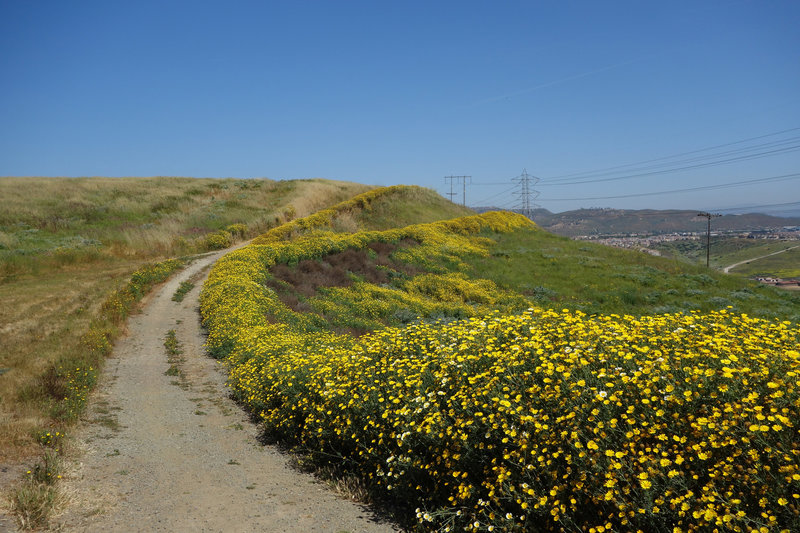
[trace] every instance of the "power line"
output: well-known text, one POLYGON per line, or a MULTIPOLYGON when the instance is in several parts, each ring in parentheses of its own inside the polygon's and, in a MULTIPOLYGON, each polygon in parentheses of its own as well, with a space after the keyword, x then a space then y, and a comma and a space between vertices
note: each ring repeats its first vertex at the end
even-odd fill
MULTIPOLYGON (((751 144, 756 141, 799 131, 800 126, 713 146, 633 163, 608 167, 589 172, 568 174, 540 180, 536 178, 536 187, 577 185, 639 178, 756 159, 793 152, 800 149, 800 135, 792 135, 786 138, 751 144), (613 175, 624 170, 624 175, 613 175), (752 143, 746 146, 738 146, 746 143, 752 143)), ((713 190, 749 184, 795 179, 795 173, 789 175, 735 182, 723 184, 647 193, 627 194, 577 198, 544 198, 543 201, 581 201, 632 198, 704 190, 713 190)), ((518 201, 518 208, 524 211, 531 210, 531 196, 530 181, 517 177, 511 181, 517 185, 512 189, 507 189, 482 200, 483 204, 514 191, 518 201)), ((470 181, 472 185, 491 186, 506 186, 509 182, 486 182, 474 183, 470 181)), ((456 194, 453 189, 454 184, 451 179, 451 200, 456 194)), ((534 201, 539 194, 537 189, 534 201)))
MULTIPOLYGON (((800 143, 790 146, 778 147, 778 144, 794 143, 800 141, 800 137, 787 141, 783 141, 771 147, 773 149, 753 154, 740 155, 732 157, 699 163, 687 164, 683 166, 673 166, 661 168, 655 167, 650 168, 659 168, 653 170, 620 176, 616 176, 600 178, 582 179, 576 179, 572 181, 563 181, 559 182, 547 181, 541 184, 541 186, 558 186, 593 183, 623 180, 670 173, 744 161, 766 157, 800 150, 800 143)), ((692 162, 687 160, 685 161, 678 161, 674 164, 687 163, 692 162)), ((709 157, 718 157, 726 154, 715 154, 709 157)))
MULTIPOLYGON (((662 218, 677 215, 683 215, 687 217, 691 217, 695 216, 696 211, 691 209, 639 209, 605 208, 581 208, 585 210, 609 210, 621 212, 619 216, 641 218, 662 218)), ((789 207, 800 206, 800 201, 792 202, 767 204, 746 206, 730 207, 720 207, 712 209, 709 211, 726 212, 743 212, 757 209, 789 207)), ((490 206, 484 204, 485 207, 502 208, 515 208, 516 199, 496 204, 490 206)), ((722 217, 728 215, 733 213, 723 213, 722 217)))
POLYGON ((461 181, 462 185, 462 205, 466 207, 466 183, 468 179, 471 180, 471 176, 445 176, 444 179, 450 182, 450 192, 446 193, 451 197, 451 201, 453 201, 453 198, 456 193, 453 190, 453 184, 457 181, 461 181))
POLYGON ((784 175, 753 179, 721 184, 663 191, 643 193, 607 196, 574 198, 548 198, 542 200, 544 201, 576 201, 599 200, 616 199, 642 197, 705 190, 714 190, 751 184, 782 181, 800 178, 800 173, 793 173, 784 175))
POLYGON ((793 202, 789 202, 768 204, 745 206, 732 207, 722 208, 717 208, 713 211, 744 211, 752 209, 777 208, 783 207, 787 207, 800 206, 800 201, 793 202))
POLYGON ((507 209, 515 209, 516 202, 515 200, 513 201, 509 201, 493 207, 495 207, 506 210, 507 209))
POLYGON ((594 171, 566 174, 552 177, 550 180, 557 181, 567 179, 578 179, 590 177, 596 175, 602 175, 610 171, 614 171, 651 163, 657 162, 700 153, 704 152, 757 140, 800 130, 800 126, 788 129, 731 142, 713 146, 661 157, 638 162, 602 168, 594 171))
MULTIPOLYGON (((487 197, 480 201, 485 205, 491 200, 498 197, 503 196, 511 192, 518 187, 515 185, 505 190, 488 197, 487 197)), ((497 183, 496 185, 507 185, 507 183, 497 183)))
MULTIPOLYGON (((682 213, 688 215, 695 212, 691 210, 675 209, 616 209, 619 211, 625 211, 625 216, 634 216, 639 218, 656 217, 663 217, 672 214, 677 214, 682 213)), ((800 207, 800 201, 795 201, 791 202, 786 202, 754 205, 727 207, 716 207, 708 211, 725 212, 744 212, 757 209, 783 208, 800 207)), ((502 197, 518 189, 517 184, 500 192, 484 198, 479 203, 475 203, 476 206, 503 208, 513 208, 517 200, 509 200, 489 206, 490 202, 496 198, 502 197)), ((508 184, 498 182, 491 185, 503 185, 508 184)), ((612 209, 610 208, 597 208, 600 209, 612 209)))
MULTIPOLYGON (((800 141, 800 136, 758 145, 682 159, 678 159, 664 163, 635 167, 625 171, 637 173, 626 175, 635 177, 647 171, 670 169, 683 169, 678 165, 693 163, 703 166, 715 164, 721 164, 731 161, 748 160, 767 156, 777 153, 782 153, 796 150, 800 141), (726 156, 735 156, 730 158, 720 159, 726 156), (761 152, 751 153, 759 149, 761 152)), ((564 184, 584 182, 591 180, 602 180, 601 176, 613 176, 619 172, 613 171, 605 172, 596 171, 567 178, 555 178, 548 180, 555 184, 564 184)), ((695 168, 691 164, 687 168, 695 168)))

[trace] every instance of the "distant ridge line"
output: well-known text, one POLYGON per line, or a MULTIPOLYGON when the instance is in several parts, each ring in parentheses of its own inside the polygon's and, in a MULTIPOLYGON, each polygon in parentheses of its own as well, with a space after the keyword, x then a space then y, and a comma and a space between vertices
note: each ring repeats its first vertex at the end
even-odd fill
MULTIPOLYGON (((608 208, 584 208, 554 214, 546 209, 537 209, 532 212, 531 219, 541 227, 555 233, 567 236, 612 234, 696 232, 703 229, 703 221, 696 218, 697 210, 687 210, 671 209, 666 210, 646 209, 636 210, 608 208)), ((714 227, 715 231, 755 231, 800 226, 800 216, 784 217, 759 213, 745 213, 741 214, 726 214, 715 220, 714 227)), ((470 208, 479 213, 500 209, 501 208, 477 206, 470 208)), ((509 211, 519 212, 511 208, 509 211)))

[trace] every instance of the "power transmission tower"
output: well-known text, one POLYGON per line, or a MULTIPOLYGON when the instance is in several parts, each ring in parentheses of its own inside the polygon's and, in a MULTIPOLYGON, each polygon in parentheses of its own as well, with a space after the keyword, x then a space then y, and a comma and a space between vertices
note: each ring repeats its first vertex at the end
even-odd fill
POLYGON ((466 207, 466 188, 467 180, 470 180, 471 184, 471 176, 445 176, 444 179, 450 182, 450 192, 446 194, 450 195, 450 200, 453 201, 454 197, 457 193, 453 189, 454 182, 461 181, 462 185, 462 205, 466 207))
POLYGON ((512 179, 512 181, 518 184, 519 188, 514 194, 518 197, 519 201, 517 208, 522 214, 532 220, 533 211, 539 206, 534 202, 540 193, 535 189, 535 185, 540 181, 540 178, 528 174, 524 168, 522 174, 512 179))
POLYGON ((707 269, 710 264, 710 238, 711 218, 720 217, 723 215, 719 214, 712 214, 708 212, 700 213, 696 216, 702 217, 706 217, 708 222, 707 229, 707 269))

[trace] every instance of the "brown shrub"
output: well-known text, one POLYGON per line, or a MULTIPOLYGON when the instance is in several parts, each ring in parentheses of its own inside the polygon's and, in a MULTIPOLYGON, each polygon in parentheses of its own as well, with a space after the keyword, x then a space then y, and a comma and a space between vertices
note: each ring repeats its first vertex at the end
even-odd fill
POLYGON ((389 268, 412 276, 420 272, 416 267, 394 261, 391 256, 397 249, 417 245, 416 241, 407 239, 399 243, 374 242, 369 244, 367 249, 349 249, 328 255, 318 260, 302 260, 293 267, 283 264, 274 265, 271 269, 273 279, 267 284, 274 289, 283 303, 295 311, 305 310, 309 308, 301 302, 300 297, 309 298, 315 296, 320 287, 346 287, 352 285, 354 276, 374 284, 384 284, 390 282, 389 268))

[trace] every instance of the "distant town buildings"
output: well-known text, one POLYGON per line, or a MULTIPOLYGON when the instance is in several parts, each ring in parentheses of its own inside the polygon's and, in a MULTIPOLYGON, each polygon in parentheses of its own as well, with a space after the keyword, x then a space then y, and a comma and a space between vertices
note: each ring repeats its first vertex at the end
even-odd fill
MULTIPOLYGON (((658 244, 679 241, 692 241, 705 240, 705 232, 678 232, 674 233, 652 234, 635 233, 608 235, 587 235, 574 237, 575 240, 582 240, 595 242, 614 247, 636 250, 656 256, 662 256, 661 252, 655 248, 658 244)), ((710 233, 712 237, 719 237, 775 240, 800 241, 800 226, 785 226, 780 228, 744 231, 723 231, 710 233)), ((754 278, 759 282, 782 288, 795 289, 800 289, 800 281, 795 279, 784 279, 768 277, 754 278)))
MULTIPOLYGON (((586 240, 621 248, 636 249, 653 252, 650 250, 644 250, 656 244, 684 240, 698 240, 705 237, 705 232, 676 232, 674 233, 641 233, 584 235, 575 237, 576 240, 586 240)), ((753 239, 800 240, 800 226, 787 226, 782 228, 742 231, 720 231, 711 233, 712 237, 733 237, 753 239)))
POLYGON ((619 248, 636 249, 654 255, 661 255, 659 251, 651 249, 652 246, 659 243, 683 240, 700 240, 700 233, 682 232, 677 233, 649 235, 645 234, 632 234, 609 236, 597 235, 583 236, 579 236, 574 239, 579 240, 587 240, 619 248))

